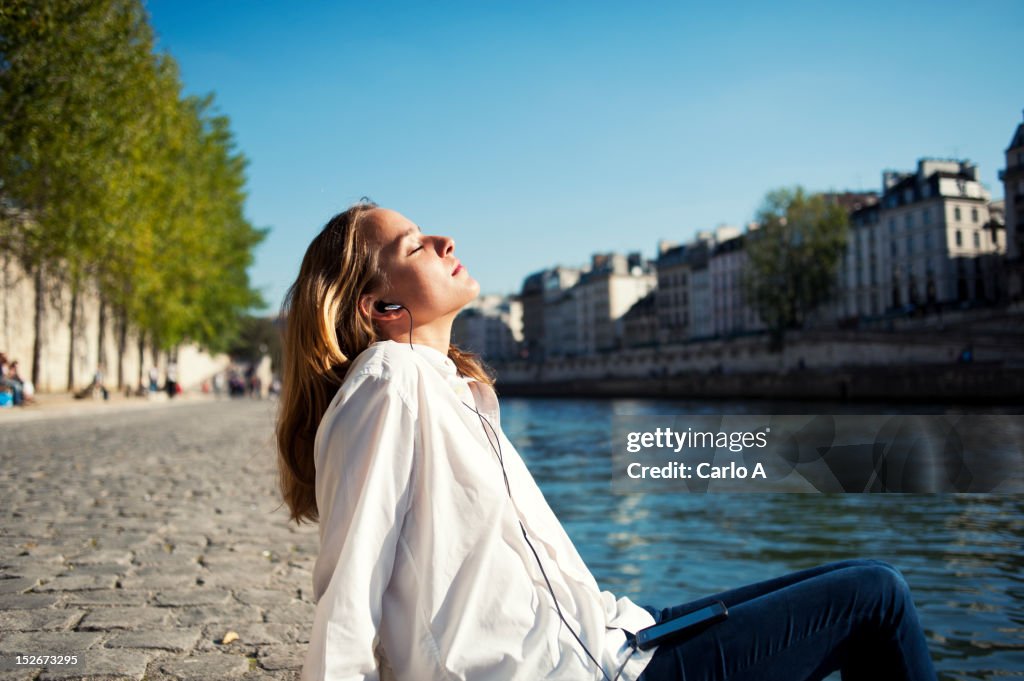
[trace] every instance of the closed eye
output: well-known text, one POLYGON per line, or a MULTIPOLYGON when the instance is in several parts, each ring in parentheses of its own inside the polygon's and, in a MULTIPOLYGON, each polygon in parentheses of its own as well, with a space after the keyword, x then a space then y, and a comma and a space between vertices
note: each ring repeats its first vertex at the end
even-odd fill
POLYGON ((421 245, 409 253, 410 256, 418 251, 423 249, 424 247, 422 244, 421 245))

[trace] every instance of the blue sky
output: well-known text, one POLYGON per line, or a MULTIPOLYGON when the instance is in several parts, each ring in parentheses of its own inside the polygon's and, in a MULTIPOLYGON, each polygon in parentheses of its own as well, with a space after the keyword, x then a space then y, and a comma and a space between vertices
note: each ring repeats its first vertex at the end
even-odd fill
POLYGON ((365 195, 410 217, 428 232, 454 236, 458 255, 486 293, 517 292, 524 276, 545 266, 584 264, 593 252, 639 250, 653 258, 658 238, 687 241, 696 230, 749 222, 768 189, 799 183, 812 190, 878 190, 882 169, 913 169, 919 157, 958 157, 975 161, 994 199, 1003 196, 997 173, 1024 106, 1024 70, 1016 66, 1024 39, 1024 1, 848 3, 796 2, 722 3, 529 2, 419 3, 264 2, 147 0, 159 44, 178 61, 187 93, 215 93, 219 112, 230 117, 239 148, 249 158, 247 215, 255 225, 273 228, 257 254, 250 278, 275 311, 296 274, 307 244, 331 216, 365 195))

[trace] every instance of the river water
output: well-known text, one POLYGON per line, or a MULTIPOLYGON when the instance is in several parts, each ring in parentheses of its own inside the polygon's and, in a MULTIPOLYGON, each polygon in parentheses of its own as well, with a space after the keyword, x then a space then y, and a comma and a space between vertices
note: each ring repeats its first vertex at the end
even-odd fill
POLYGON ((501 398, 502 427, 517 448, 602 589, 630 597, 634 602, 664 607, 806 567, 849 558, 878 558, 897 566, 908 580, 941 679, 991 679, 1024 675, 1024 495, 969 494, 611 494, 609 441, 614 416, 631 414, 933 414, 965 412, 1021 414, 1020 408, 864 404, 552 398, 501 398))

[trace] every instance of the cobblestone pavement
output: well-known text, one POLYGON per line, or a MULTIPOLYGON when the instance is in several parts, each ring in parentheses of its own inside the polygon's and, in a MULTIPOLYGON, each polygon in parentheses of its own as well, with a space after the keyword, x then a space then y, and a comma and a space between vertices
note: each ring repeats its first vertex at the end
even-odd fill
POLYGON ((277 494, 273 436, 275 402, 226 399, 143 410, 69 415, 0 425, 0 658, 10 665, 14 654, 84 655, 84 669, 31 668, 0 672, 0 680, 15 679, 298 679, 312 621, 311 572, 317 549, 316 526, 291 524, 277 494), (227 632, 236 632, 238 639, 224 643, 227 632))

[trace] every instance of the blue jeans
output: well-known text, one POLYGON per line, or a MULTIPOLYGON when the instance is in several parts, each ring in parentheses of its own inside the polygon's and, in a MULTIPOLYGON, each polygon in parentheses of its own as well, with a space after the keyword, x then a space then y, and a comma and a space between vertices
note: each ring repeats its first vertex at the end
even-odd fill
POLYGON ((721 599, 728 606, 728 618, 688 637, 660 645, 638 681, 817 681, 840 669, 842 681, 935 681, 936 675, 907 583, 898 570, 885 562, 874 560, 847 560, 814 567, 660 610, 644 605, 658 623, 721 599))

